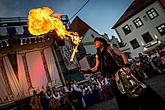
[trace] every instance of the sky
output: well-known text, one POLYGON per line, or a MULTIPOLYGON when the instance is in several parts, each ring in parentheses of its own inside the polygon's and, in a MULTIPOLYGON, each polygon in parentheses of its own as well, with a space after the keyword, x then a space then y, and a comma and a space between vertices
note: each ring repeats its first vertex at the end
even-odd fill
POLYGON ((72 19, 69 20, 72 22, 76 16, 77 16, 85 22, 92 28, 99 33, 102 34, 106 33, 111 38, 112 35, 117 37, 117 36, 116 32, 112 29, 111 29, 113 26, 122 15, 129 6, 133 1, 134 0, 0 0, 0 17, 28 17, 28 13, 31 9, 38 8, 47 7, 51 8, 54 12, 55 13, 59 13, 63 15, 68 15, 68 17, 72 19))

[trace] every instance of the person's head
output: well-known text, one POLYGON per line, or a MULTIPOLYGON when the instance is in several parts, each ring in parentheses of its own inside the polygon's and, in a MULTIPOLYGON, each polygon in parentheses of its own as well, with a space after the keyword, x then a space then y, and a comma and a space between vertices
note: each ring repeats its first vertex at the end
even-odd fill
POLYGON ((35 89, 33 92, 33 95, 37 95, 37 91, 35 89))
POLYGON ((40 91, 39 95, 42 97, 46 96, 45 95, 44 91, 40 91))
POLYGON ((142 58, 143 56, 143 54, 142 53, 138 53, 139 58, 142 58))
POLYGON ((73 80, 73 83, 76 84, 78 82, 75 80, 73 80))
POLYGON ((97 36, 94 40, 95 46, 97 50, 98 48, 107 46, 107 42, 104 38, 98 37, 97 36))

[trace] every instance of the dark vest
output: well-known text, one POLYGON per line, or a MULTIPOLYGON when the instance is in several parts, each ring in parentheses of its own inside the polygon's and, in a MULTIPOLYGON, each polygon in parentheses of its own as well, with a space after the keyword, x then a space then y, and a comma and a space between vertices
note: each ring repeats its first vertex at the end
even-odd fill
POLYGON ((111 75, 116 73, 117 71, 118 70, 122 67, 120 66, 119 65, 120 61, 119 58, 116 58, 120 56, 116 56, 113 51, 114 50, 110 51, 107 51, 107 49, 104 49, 101 53, 97 52, 97 53, 99 60, 100 64, 99 67, 100 65, 100 70, 103 77, 105 77, 107 75, 111 75), (118 62, 119 60, 119 64, 118 62))

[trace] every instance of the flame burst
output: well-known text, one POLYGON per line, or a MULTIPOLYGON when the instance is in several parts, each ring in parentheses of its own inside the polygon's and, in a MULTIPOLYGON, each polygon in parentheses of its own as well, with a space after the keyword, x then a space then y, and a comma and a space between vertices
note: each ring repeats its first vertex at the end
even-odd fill
POLYGON ((46 7, 42 7, 44 8, 39 8, 30 10, 28 18, 28 28, 29 32, 33 35, 40 35, 45 34, 51 31, 51 30, 55 30, 57 34, 61 39, 65 39, 67 37, 65 36, 70 37, 70 38, 75 45, 76 45, 71 56, 70 61, 73 61, 73 59, 75 55, 76 51, 77 53, 78 51, 77 49, 80 42, 81 41, 79 36, 77 32, 71 32, 67 31, 60 18, 60 15, 58 14, 53 14, 53 12, 50 8, 46 7))

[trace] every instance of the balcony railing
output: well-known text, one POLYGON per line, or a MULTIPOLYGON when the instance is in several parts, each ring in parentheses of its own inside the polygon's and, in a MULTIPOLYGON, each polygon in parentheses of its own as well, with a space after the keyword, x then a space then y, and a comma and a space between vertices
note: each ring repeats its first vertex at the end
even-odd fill
POLYGON ((34 43, 32 44, 37 43, 44 42, 50 40, 50 38, 49 37, 45 37, 44 35, 40 36, 37 36, 33 37, 35 36, 31 37, 27 37, 12 39, 6 39, 0 40, 0 47, 2 48, 3 47, 7 47, 13 45, 23 45, 30 44, 34 43))

